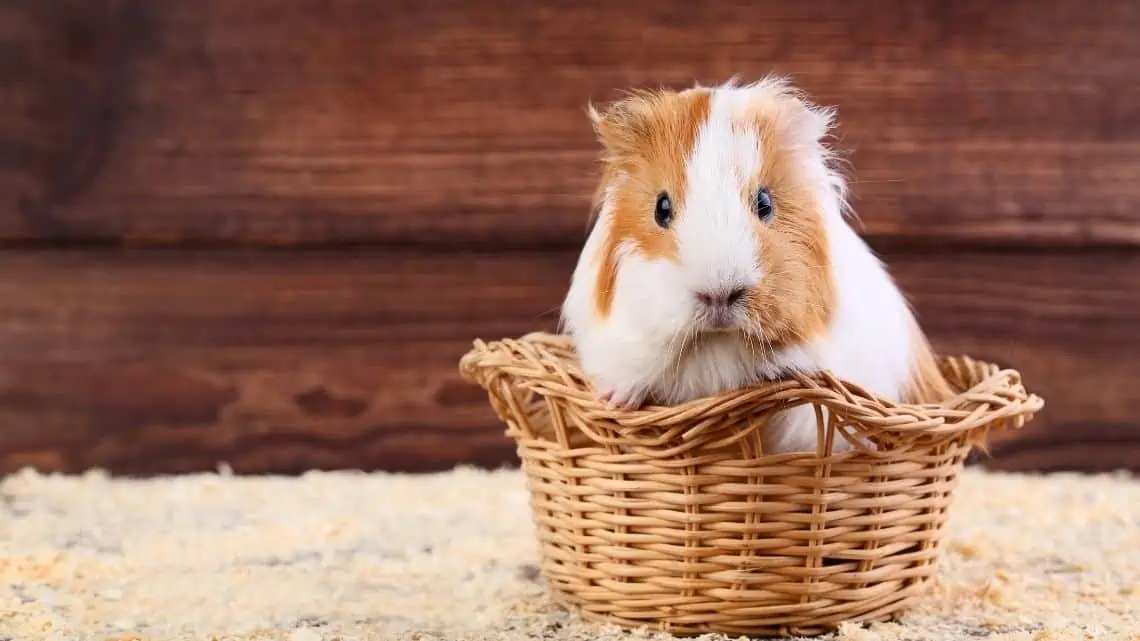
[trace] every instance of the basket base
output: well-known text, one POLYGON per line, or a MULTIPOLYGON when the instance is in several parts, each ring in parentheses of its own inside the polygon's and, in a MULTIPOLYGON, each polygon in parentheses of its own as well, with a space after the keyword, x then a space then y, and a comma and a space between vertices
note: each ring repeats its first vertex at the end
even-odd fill
MULTIPOLYGON (((846 606, 844 614, 833 619, 819 612, 827 608, 818 603, 805 603, 803 613, 795 614, 795 606, 787 604, 770 606, 773 611, 778 610, 783 616, 764 613, 762 606, 750 608, 755 611, 753 622, 747 615, 736 613, 712 612, 704 614, 690 614, 662 611, 658 617, 649 618, 645 608, 638 607, 633 611, 623 611, 616 606, 601 608, 595 603, 584 606, 567 593, 551 589, 550 594, 554 602, 571 613, 593 623, 614 625, 628 630, 645 629, 660 631, 679 637, 695 637, 709 633, 758 638, 771 638, 821 635, 834 632, 844 623, 887 622, 901 617, 928 587, 931 579, 921 579, 896 592, 866 602, 866 611, 854 614, 846 606), (812 623, 801 623, 808 618, 812 623)), ((732 606, 725 602, 725 611, 732 606)))

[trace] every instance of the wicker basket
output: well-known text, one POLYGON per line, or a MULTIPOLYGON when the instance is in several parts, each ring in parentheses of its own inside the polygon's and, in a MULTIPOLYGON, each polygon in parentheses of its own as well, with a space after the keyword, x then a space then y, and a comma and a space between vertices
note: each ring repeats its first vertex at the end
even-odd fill
POLYGON ((489 343, 478 340, 459 365, 465 378, 487 389, 493 409, 507 425, 526 474, 541 555, 541 570, 555 599, 588 619, 631 627, 648 626, 684 635, 712 632, 754 635, 818 634, 847 621, 881 620, 900 612, 920 593, 935 570, 948 509, 965 456, 993 428, 1022 426, 1044 403, 1026 392, 1017 372, 963 357, 941 359, 942 370, 962 393, 940 405, 896 405, 828 375, 804 376, 681 405, 622 412, 602 407, 577 368, 572 345, 566 337, 542 333, 489 343), (822 440, 818 453, 763 455, 759 450, 759 430, 770 413, 805 403, 814 404, 822 440), (835 438, 848 438, 859 450, 831 454, 835 438), (874 443, 873 449, 858 445, 860 438, 874 443))

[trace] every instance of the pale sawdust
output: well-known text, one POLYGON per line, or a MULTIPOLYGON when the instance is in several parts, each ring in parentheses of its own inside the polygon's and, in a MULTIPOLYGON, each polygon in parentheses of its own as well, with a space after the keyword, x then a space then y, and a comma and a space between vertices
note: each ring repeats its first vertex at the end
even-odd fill
MULTIPOLYGON (((101 474, 59 478, 24 472, 0 484, 0 639, 305 641, 370 640, 479 641, 665 639, 660 633, 633 633, 582 623, 547 602, 534 565, 536 559, 523 480, 518 471, 483 472, 464 468, 445 475, 417 476, 312 473, 299 478, 240 478, 223 475, 199 475, 144 481, 112 480, 101 474)), ((1012 641, 1139 638, 1140 592, 1140 482, 1120 476, 1035 478, 967 472, 951 520, 952 539, 939 582, 926 602, 898 623, 846 628, 830 638, 854 641, 984 639, 1012 641)))

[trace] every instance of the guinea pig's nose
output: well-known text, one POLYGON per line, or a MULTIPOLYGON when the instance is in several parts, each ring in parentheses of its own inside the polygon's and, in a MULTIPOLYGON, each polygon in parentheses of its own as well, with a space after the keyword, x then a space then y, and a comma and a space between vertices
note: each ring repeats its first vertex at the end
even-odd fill
POLYGON ((713 291, 701 291, 696 293, 696 297, 703 305, 711 307, 729 307, 734 305, 744 297, 746 293, 746 288, 738 287, 733 289, 713 291))

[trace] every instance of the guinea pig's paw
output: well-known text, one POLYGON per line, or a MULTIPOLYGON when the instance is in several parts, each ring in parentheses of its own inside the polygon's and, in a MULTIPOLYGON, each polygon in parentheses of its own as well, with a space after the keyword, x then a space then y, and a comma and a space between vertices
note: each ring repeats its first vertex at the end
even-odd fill
POLYGON ((633 411, 641 408, 644 405, 646 394, 632 389, 618 390, 611 387, 601 387, 598 392, 597 400, 608 409, 615 409, 623 411, 633 411))

